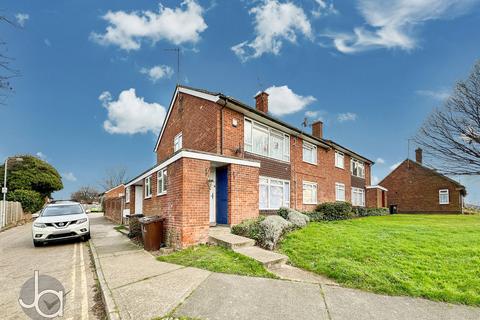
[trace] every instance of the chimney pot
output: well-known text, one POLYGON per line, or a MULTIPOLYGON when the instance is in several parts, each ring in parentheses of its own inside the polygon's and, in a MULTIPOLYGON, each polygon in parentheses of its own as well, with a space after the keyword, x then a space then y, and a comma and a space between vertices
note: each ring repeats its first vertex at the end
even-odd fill
POLYGON ((423 152, 421 148, 417 148, 415 151, 416 157, 416 161, 417 163, 422 164, 423 156, 423 152))
POLYGON ((264 91, 260 91, 255 97, 256 101, 256 109, 264 113, 268 113, 268 98, 269 94, 264 91))
POLYGON ((318 138, 322 139, 323 137, 323 122, 321 121, 317 121, 313 123, 312 124, 312 135, 318 138))

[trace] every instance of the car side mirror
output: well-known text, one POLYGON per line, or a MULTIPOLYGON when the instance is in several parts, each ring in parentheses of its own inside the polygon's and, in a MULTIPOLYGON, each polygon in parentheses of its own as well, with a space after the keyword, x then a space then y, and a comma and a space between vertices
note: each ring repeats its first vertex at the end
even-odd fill
POLYGON ((38 218, 39 217, 39 213, 33 213, 32 216, 32 218, 38 218))

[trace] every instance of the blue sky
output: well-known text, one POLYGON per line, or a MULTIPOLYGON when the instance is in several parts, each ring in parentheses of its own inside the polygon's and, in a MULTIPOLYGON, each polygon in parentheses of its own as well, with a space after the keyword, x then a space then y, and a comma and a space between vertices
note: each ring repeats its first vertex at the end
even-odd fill
MULTIPOLYGON (((2 24, 0 29, 15 67, 22 75, 11 82, 15 90, 0 108, 1 159, 13 154, 26 153, 38 154, 56 167, 62 175, 65 187, 56 197, 65 198, 82 185, 97 186, 105 171, 113 167, 125 166, 132 177, 155 163, 154 143, 177 80, 176 55, 163 49, 182 47, 180 82, 187 85, 223 92, 252 105, 254 94, 262 88, 270 92, 270 110, 283 119, 299 127, 305 116, 325 121, 324 136, 348 147, 376 161, 372 176, 381 180, 394 165, 407 157, 407 143, 434 107, 440 105, 457 81, 466 77, 479 56, 480 1, 417 0, 413 6, 408 0, 304 1, 207 1, 203 0, 173 1, 17 1, 2 5, 4 14, 17 23, 18 27, 2 24)), ((460 181, 468 186, 468 202, 480 204, 479 177, 462 177, 460 181)))

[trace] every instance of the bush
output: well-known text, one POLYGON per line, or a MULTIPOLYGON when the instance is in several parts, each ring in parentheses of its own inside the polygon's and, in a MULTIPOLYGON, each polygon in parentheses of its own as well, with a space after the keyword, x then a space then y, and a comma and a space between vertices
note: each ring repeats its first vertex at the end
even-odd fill
POLYGON ((353 210, 354 215, 361 217, 372 216, 381 216, 388 215, 390 211, 386 208, 370 208, 358 207, 354 207, 353 210))
POLYGON ((291 209, 285 207, 281 207, 277 212, 278 215, 285 219, 288 219, 288 215, 291 209))
POLYGON ((313 222, 317 222, 324 221, 324 216, 322 212, 316 211, 311 211, 313 212, 309 212, 305 214, 308 215, 309 219, 313 222))
POLYGON ((142 234, 141 224, 138 217, 130 217, 129 220, 129 232, 128 237, 132 239, 133 239, 144 242, 143 241, 142 234))
POLYGON ((44 204, 44 200, 39 192, 34 191, 32 190, 28 190, 18 189, 8 193, 8 199, 6 200, 13 201, 17 201, 21 203, 23 211, 27 213, 34 213, 38 211, 42 208, 44 204))
POLYGON ((264 220, 266 216, 260 216, 257 218, 245 220, 241 223, 232 227, 231 230, 232 233, 237 235, 246 237, 258 241, 260 236, 260 222, 264 220))
MULTIPOLYGON (((341 220, 348 219, 352 217, 352 207, 350 203, 344 202, 332 202, 330 203, 322 203, 316 207, 315 211, 319 212, 322 216, 322 220, 332 221, 337 220, 341 220)), ((318 219, 314 221, 319 221, 318 219)))
POLYGON ((290 210, 288 214, 288 221, 292 223, 295 228, 301 228, 305 227, 310 220, 310 218, 306 215, 294 210, 290 210))
POLYGON ((282 236, 287 232, 292 229, 292 223, 277 215, 267 216, 260 224, 259 245, 267 249, 272 250, 276 247, 282 236))

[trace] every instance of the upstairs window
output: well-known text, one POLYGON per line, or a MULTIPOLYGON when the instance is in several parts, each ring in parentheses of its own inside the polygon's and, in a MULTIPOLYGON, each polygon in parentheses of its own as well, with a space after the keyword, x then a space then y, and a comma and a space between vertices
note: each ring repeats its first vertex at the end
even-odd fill
POLYGON ((303 184, 303 204, 317 204, 317 185, 316 183, 304 181, 303 184))
POLYGON ((157 173, 157 195, 162 195, 167 193, 167 168, 160 170, 157 173))
POLYGON ((352 187, 352 204, 353 206, 357 206, 364 207, 365 205, 365 193, 364 189, 352 187))
POLYGON ((358 160, 354 159, 352 159, 351 162, 351 173, 352 175, 357 177, 364 178, 365 176, 365 168, 364 163, 358 160))
POLYGON ((151 181, 151 176, 150 176, 146 178, 145 179, 145 187, 144 185, 145 198, 150 198, 152 196, 151 181))
POLYGON ((336 201, 345 201, 345 185, 342 183, 336 183, 335 185, 335 189, 336 201))
POLYGON ((130 186, 128 186, 127 188, 126 186, 125 193, 125 202, 128 203, 130 202, 130 186))
POLYGON ((178 151, 178 150, 182 149, 183 138, 182 133, 181 131, 179 134, 175 136, 174 141, 174 152, 178 151))
POLYGON ((249 152, 283 161, 290 161, 290 136, 279 131, 252 120, 248 119, 245 119, 244 124, 244 138, 245 150, 249 152))
POLYGON ((439 190, 439 204, 449 204, 449 190, 447 189, 443 189, 439 190))
POLYGON ((342 152, 336 151, 335 154, 335 166, 338 168, 344 169, 344 154, 342 152))
POLYGON ((309 163, 313 164, 317 164, 317 147, 314 145, 307 142, 303 141, 303 161, 309 163))

